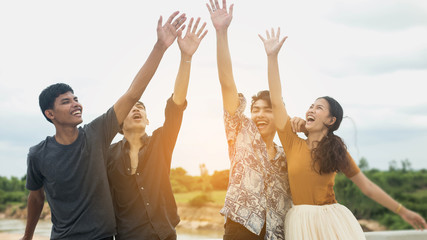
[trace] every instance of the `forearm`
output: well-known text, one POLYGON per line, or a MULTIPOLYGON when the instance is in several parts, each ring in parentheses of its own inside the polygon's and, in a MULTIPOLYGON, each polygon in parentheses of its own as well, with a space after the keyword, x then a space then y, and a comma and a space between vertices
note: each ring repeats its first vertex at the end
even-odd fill
POLYGON ((223 98, 224 107, 226 111, 233 115, 238 106, 238 94, 236 85, 233 76, 231 59, 228 42, 228 37, 227 30, 217 31, 217 62, 218 72, 223 98))
POLYGON ((270 96, 274 118, 275 125, 278 130, 282 130, 287 121, 288 115, 284 103, 283 104, 282 91, 278 63, 278 59, 277 55, 268 56, 268 85, 269 83, 270 96))
POLYGON ((28 198, 27 211, 28 211, 25 231, 23 239, 32 239, 36 226, 40 217, 41 212, 43 208, 44 202, 44 193, 42 198, 39 194, 39 196, 35 196, 34 192, 30 192, 30 194, 28 198))
POLYGON ((187 94, 190 75, 191 68, 191 64, 192 56, 183 54, 181 54, 181 59, 179 68, 175 83, 174 90, 173 98, 172 98, 175 103, 175 104, 180 105, 184 104, 187 94))
POLYGON ((126 94, 128 98, 134 100, 135 102, 139 100, 149 83, 156 71, 165 52, 167 48, 159 42, 156 42, 149 56, 143 66, 139 70, 126 94))
POLYGON ((126 93, 117 101, 114 107, 119 124, 121 124, 128 113, 135 103, 140 99, 142 95, 156 71, 163 56, 166 50, 165 46, 158 42, 157 41, 154 47, 149 56, 144 64, 138 72, 126 93))
POLYGON ((373 185, 369 188, 371 188, 367 194, 366 195, 378 203, 387 208, 391 211, 397 213, 402 213, 405 208, 403 205, 399 210, 399 203, 395 200, 383 190, 380 187, 373 183, 370 183, 373 185))

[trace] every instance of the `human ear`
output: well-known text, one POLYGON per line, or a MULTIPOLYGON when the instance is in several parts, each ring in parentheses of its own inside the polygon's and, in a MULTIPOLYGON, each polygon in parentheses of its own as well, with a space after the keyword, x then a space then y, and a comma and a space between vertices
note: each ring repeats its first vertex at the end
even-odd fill
POLYGON ((52 109, 48 109, 44 111, 45 116, 51 120, 55 119, 54 118, 54 116, 52 110, 52 109))
POLYGON ((332 117, 330 120, 330 125, 332 126, 336 121, 336 117, 332 117))

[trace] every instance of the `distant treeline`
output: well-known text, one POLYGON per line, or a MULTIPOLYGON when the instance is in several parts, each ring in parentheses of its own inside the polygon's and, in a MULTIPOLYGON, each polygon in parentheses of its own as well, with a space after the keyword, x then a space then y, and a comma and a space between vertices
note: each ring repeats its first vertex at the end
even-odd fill
POLYGON ((1 177, 0 175, 0 212, 3 212, 6 208, 7 204, 16 203, 25 204, 26 206, 26 202, 28 194, 28 190, 25 189, 26 178, 24 177, 20 179, 16 177, 11 177, 10 179, 6 177, 1 177))
MULTIPOLYGON (((359 161, 359 166, 366 176, 383 189, 394 198, 408 208, 419 213, 425 218, 427 218, 427 169, 413 170, 409 161, 405 160, 398 162, 394 161, 390 162, 388 171, 381 171, 377 169, 370 169, 367 160, 363 158, 359 161)), ((369 219, 373 219, 378 221, 389 229, 410 229, 411 227, 398 216, 363 195, 361 191, 347 178, 342 174, 338 174, 335 183, 335 191, 338 202, 346 206, 354 213, 357 218, 369 219)), ((207 193, 206 195, 198 196, 194 199, 195 205, 209 202, 209 192, 213 190, 227 190, 229 175, 229 170, 215 171, 213 174, 209 175, 204 165, 200 166, 201 172, 201 176, 194 176, 188 175, 187 171, 180 167, 171 169, 170 174, 171 183, 174 193, 184 193, 200 191, 207 193)), ((5 210, 7 206, 11 204, 18 205, 22 208, 26 206, 28 192, 25 188, 25 175, 23 178, 11 177, 10 179, 5 177, 0 177, 0 212, 5 210)))

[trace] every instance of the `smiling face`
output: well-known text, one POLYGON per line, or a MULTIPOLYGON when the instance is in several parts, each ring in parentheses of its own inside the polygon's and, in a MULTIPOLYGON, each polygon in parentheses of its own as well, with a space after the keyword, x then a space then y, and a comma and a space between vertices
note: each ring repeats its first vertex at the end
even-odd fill
POLYGON ((270 107, 268 103, 266 100, 260 99, 253 104, 251 113, 251 117, 252 121, 254 121, 263 139, 267 139, 273 137, 274 137, 276 130, 274 123, 274 117, 271 106, 270 107))
POLYGON ((331 116, 330 111, 330 107, 328 101, 322 98, 319 98, 311 105, 306 113, 306 124, 305 126, 308 132, 317 132, 319 131, 328 133, 328 126, 332 126, 335 123, 336 119, 335 117, 331 116))
POLYGON ((125 119, 123 123, 123 131, 140 131, 144 132, 146 127, 149 123, 146 112, 145 107, 139 102, 137 102, 133 107, 125 119))
POLYGON ((78 99, 72 92, 68 91, 68 92, 61 94, 55 99, 54 104, 52 109, 48 109, 44 111, 45 116, 51 120, 56 126, 68 126, 75 127, 82 122, 82 113, 83 107, 78 101, 78 99))

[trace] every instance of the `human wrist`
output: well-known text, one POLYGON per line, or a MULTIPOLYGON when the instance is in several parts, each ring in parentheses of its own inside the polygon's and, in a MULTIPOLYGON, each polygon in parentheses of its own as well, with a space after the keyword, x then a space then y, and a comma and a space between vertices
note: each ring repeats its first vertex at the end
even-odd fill
POLYGON ((396 208, 395 208, 394 212, 399 215, 403 215, 407 210, 400 202, 396 208))
POLYGON ((167 50, 168 46, 163 42, 159 40, 158 39, 154 46, 154 49, 156 49, 164 53, 167 50))
POLYGON ((274 53, 269 53, 271 54, 267 54, 267 60, 270 61, 278 61, 278 54, 276 53, 272 54, 274 53))
POLYGON ((228 27, 222 27, 224 28, 220 28, 216 29, 218 28, 214 29, 216 30, 216 34, 219 35, 227 35, 228 31, 228 27))
POLYGON ((181 62, 183 62, 190 63, 192 59, 192 55, 187 54, 183 54, 182 52, 181 57, 181 62))

